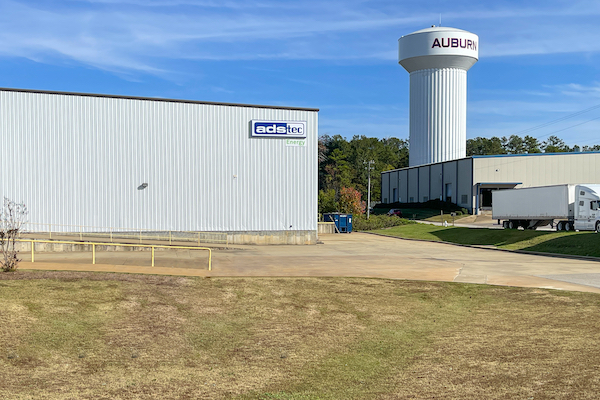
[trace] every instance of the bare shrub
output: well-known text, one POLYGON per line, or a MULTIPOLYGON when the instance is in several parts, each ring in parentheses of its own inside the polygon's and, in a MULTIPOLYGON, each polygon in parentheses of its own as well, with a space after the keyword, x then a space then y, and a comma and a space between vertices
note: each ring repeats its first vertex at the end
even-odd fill
POLYGON ((16 241, 20 234, 23 224, 25 223, 28 212, 26 205, 21 203, 17 203, 5 197, 3 207, 0 211, 0 250, 2 253, 2 260, 0 260, 0 268, 5 272, 13 271, 17 269, 19 261, 16 245, 16 241))

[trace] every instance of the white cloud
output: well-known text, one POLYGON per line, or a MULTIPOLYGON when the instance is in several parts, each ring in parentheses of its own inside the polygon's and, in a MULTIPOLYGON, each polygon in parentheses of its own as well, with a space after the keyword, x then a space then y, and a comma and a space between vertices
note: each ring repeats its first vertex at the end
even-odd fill
MULTIPOLYGON (((162 75, 172 73, 172 60, 257 60, 280 59, 339 60, 392 60, 397 57, 395 40, 403 34, 437 22, 437 13, 432 13, 429 7, 416 5, 412 2, 361 1, 331 2, 306 1, 290 2, 283 1, 139 0, 83 0, 68 2, 53 2, 45 8, 38 3, 0 0, 0 56, 24 57, 44 62, 63 62, 69 60, 104 69, 123 72, 132 71, 162 75)), ((471 2, 455 2, 451 12, 442 12, 445 23, 464 27, 480 35, 482 57, 552 54, 583 52, 600 52, 600 30, 596 29, 600 6, 593 1, 565 3, 540 0, 526 7, 519 3, 499 5, 473 6, 471 2)))

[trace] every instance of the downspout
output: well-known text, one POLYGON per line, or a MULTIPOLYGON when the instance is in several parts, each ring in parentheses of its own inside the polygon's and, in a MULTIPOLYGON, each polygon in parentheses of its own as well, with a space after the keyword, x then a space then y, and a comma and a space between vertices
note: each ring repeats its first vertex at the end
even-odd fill
POLYGON ((473 215, 479 215, 479 188, 480 184, 478 183, 477 182, 476 189, 476 195, 475 214, 473 215))

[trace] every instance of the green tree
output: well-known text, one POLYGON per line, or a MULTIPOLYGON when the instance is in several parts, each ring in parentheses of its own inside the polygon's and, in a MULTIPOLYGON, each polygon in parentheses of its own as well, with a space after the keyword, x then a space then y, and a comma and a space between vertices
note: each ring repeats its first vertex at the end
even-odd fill
POLYGON ((600 145, 596 145, 592 146, 584 145, 582 149, 583 152, 596 152, 600 151, 600 145))
POLYGON ((509 138, 503 137, 501 139, 503 147, 507 154, 525 154, 523 139, 519 136, 515 135, 511 135, 509 138))
POLYGON ((353 176, 354 174, 351 168, 350 164, 347 160, 347 156, 343 151, 337 148, 332 151, 328 157, 330 162, 325 166, 326 178, 326 184, 325 188, 333 188, 338 196, 339 195, 341 188, 351 185, 353 176))
POLYGON ((503 146, 501 140, 497 137, 487 138, 479 137, 475 137, 477 138, 467 140, 467 156, 480 155, 485 155, 506 154, 506 151, 503 146))
POLYGON ((534 153, 541 153, 540 145, 541 147, 541 143, 536 138, 526 135, 523 140, 523 145, 525 153, 531 154, 534 153))
POLYGON ((566 145, 564 141, 556 136, 553 135, 548 137, 548 139, 542 143, 541 147, 545 153, 550 153, 569 152, 570 148, 566 145))
POLYGON ((365 194, 368 190, 368 175, 367 162, 371 160, 376 161, 371 166, 371 201, 380 201, 380 172, 387 170, 408 167, 408 141, 395 138, 378 139, 364 136, 355 136, 349 141, 338 135, 332 136, 324 135, 319 138, 319 190, 334 190, 338 201, 341 187, 354 187, 359 191, 365 194))
POLYGON ((338 211, 338 205, 336 201, 336 194, 334 189, 327 190, 319 190, 318 195, 318 213, 327 213, 334 212, 338 211))

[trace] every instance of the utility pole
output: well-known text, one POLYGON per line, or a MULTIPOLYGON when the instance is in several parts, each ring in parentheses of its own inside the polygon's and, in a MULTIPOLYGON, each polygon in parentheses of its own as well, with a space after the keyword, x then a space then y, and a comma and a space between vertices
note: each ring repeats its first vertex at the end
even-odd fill
POLYGON ((366 169, 368 170, 368 191, 367 212, 367 219, 369 219, 370 215, 370 208, 371 188, 371 173, 372 165, 376 162, 373 160, 369 160, 371 161, 364 161, 363 164, 366 165, 366 169))

